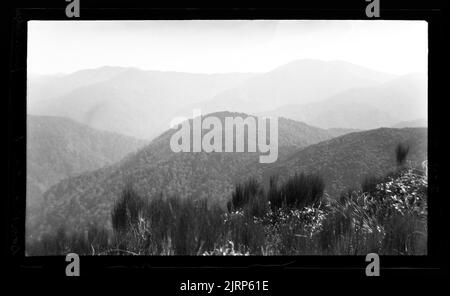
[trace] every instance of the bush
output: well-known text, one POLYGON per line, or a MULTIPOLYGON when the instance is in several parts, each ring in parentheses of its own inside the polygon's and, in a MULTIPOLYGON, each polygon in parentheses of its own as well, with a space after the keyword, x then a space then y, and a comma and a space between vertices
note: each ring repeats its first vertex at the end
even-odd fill
POLYGON ((132 226, 137 224, 144 208, 145 202, 134 190, 131 185, 126 185, 122 192, 120 197, 115 203, 111 214, 111 218, 113 229, 117 232, 125 232, 129 230, 132 226))
POLYGON ((397 164, 398 166, 402 166, 405 164, 406 158, 409 152, 409 145, 408 145, 404 143, 399 143, 396 148, 395 151, 397 164))
POLYGON ((60 226, 54 234, 46 234, 39 240, 34 242, 27 246, 27 255, 33 256, 44 255, 65 255, 71 252, 74 252, 80 255, 98 255, 109 247, 109 240, 110 234, 106 229, 95 224, 90 224, 86 231, 73 232, 69 233, 64 227, 60 226))
POLYGON ((290 178, 281 186, 277 188, 274 180, 272 180, 269 189, 269 199, 272 209, 284 207, 296 208, 300 209, 304 207, 317 205, 320 201, 323 195, 325 187, 325 184, 323 180, 320 176, 313 174, 302 174, 296 174, 290 178))
POLYGON ((355 192, 347 192, 341 202, 336 201, 331 203, 331 210, 323 224, 323 229, 319 235, 319 239, 322 250, 324 254, 347 255, 351 255, 366 254, 372 252, 380 253, 379 252, 384 234, 384 229, 379 223, 374 214, 373 209, 375 202, 368 194, 354 191, 355 192))
POLYGON ((236 185, 234 191, 232 192, 232 196, 230 201, 227 205, 229 211, 237 210, 241 209, 249 203, 251 199, 253 199, 257 196, 261 195, 263 191, 258 181, 254 179, 250 179, 242 184, 241 183, 236 185))
POLYGON ((413 168, 391 173, 384 177, 382 182, 373 182, 377 185, 369 192, 345 192, 339 202, 332 203, 333 209, 325 221, 320 238, 322 250, 333 254, 363 254, 371 252, 390 255, 415 255, 427 253, 427 180, 425 176, 416 173, 413 168))
POLYGON ((265 233, 263 225, 254 220, 254 218, 244 213, 238 211, 226 215, 224 224, 222 230, 222 241, 218 241, 219 245, 222 245, 228 242, 233 242, 234 248, 237 248, 237 252, 244 254, 247 253, 256 254, 260 254, 261 247, 264 246, 265 240, 265 233))
POLYGON ((252 217, 260 217, 264 216, 267 210, 268 201, 265 193, 262 187, 256 179, 250 179, 244 183, 236 185, 235 190, 233 191, 231 200, 227 204, 227 208, 230 213, 234 211, 245 210, 245 213, 252 217))

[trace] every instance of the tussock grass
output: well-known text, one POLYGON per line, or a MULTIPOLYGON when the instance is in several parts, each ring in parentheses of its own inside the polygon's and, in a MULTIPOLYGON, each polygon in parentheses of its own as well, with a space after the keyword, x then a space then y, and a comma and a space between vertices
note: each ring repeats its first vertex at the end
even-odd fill
POLYGON ((198 200, 158 196, 148 201, 139 196, 130 185, 126 186, 114 206, 111 214, 112 230, 93 224, 83 232, 71 233, 62 228, 27 246, 27 254, 32 255, 51 255, 75 252, 79 254, 102 255, 283 255, 354 255, 375 252, 380 254, 403 255, 414 255, 427 254, 427 175, 415 168, 402 168, 381 178, 368 179, 362 183, 362 190, 347 190, 337 198, 324 195, 324 183, 320 176, 301 174, 292 177, 280 184, 272 177, 267 191, 254 179, 237 185, 225 210, 203 199, 198 200))

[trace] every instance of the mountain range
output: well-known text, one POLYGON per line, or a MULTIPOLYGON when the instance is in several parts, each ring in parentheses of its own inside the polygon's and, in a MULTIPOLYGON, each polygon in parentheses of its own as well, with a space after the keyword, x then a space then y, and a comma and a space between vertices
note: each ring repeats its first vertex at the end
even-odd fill
POLYGON ((427 83, 426 76, 420 73, 416 73, 399 77, 391 81, 375 86, 348 89, 322 101, 308 104, 295 104, 287 105, 271 111, 263 113, 263 115, 280 116, 306 122, 312 125, 324 128, 333 128, 338 127, 345 128, 372 129, 382 127, 389 127, 401 121, 408 121, 427 117, 427 83))
POLYGON ((270 176, 276 176, 280 182, 298 172, 317 173, 325 179, 326 193, 333 197, 348 188, 357 188, 366 175, 380 176, 396 168, 394 148, 400 143, 407 143, 411 149, 407 159, 417 164, 427 158, 427 128, 421 128, 427 124, 427 80, 425 74, 417 73, 402 76, 383 73, 341 61, 298 60, 264 73, 197 74, 176 72, 146 71, 134 68, 106 67, 84 70, 70 74, 46 75, 28 75, 27 122, 27 237, 40 235, 62 225, 74 230, 93 222, 109 225, 111 208, 125 186, 129 183, 143 197, 149 199, 158 196, 188 198, 205 198, 224 207, 235 185, 250 178, 255 178, 267 186, 270 176), (176 129, 169 129, 171 120, 178 116, 190 121, 193 109, 200 109, 202 113, 218 117, 223 124, 226 117, 278 116, 278 159, 275 163, 265 164, 259 163, 259 153, 250 152, 232 153, 221 152, 175 153, 170 148, 169 142, 176 129))
POLYGON ((197 74, 176 72, 146 71, 134 68, 104 67, 96 69, 84 70, 67 75, 60 76, 30 77, 28 85, 28 114, 58 116, 70 118, 97 129, 106 130, 143 139, 150 140, 168 128, 176 110, 177 106, 182 106, 207 99, 226 89, 234 86, 252 76, 252 74, 240 73, 218 74, 197 74))
MULTIPOLYGON (((50 188, 44 195, 33 233, 39 234, 52 230, 57 225, 65 225, 77 228, 93 222, 109 225, 110 210, 124 187, 129 183, 143 197, 149 199, 159 196, 176 196, 182 198, 206 198, 210 201, 225 205, 235 185, 249 178, 254 178, 267 182, 268 176, 277 174, 281 179, 296 172, 316 172, 322 174, 327 184, 326 191, 330 194, 336 194, 344 187, 358 185, 362 177, 368 174, 380 175, 387 172, 395 166, 394 149, 399 142, 408 142, 412 148, 411 161, 422 161, 426 155, 426 129, 380 129, 360 132, 328 130, 314 127, 288 119, 279 118, 279 154, 278 161, 272 164, 262 164, 258 162, 258 153, 249 152, 237 153, 204 153, 175 153, 171 151, 169 141, 175 130, 168 130, 135 153, 129 154, 121 160, 110 165, 72 177, 66 178, 50 188)), ((222 120, 226 117, 247 116, 247 114, 222 112, 213 114, 222 120)))
MULTIPOLYGON (((224 91, 209 100, 188 106, 188 111, 197 107, 206 113, 216 112, 224 110, 249 113, 253 114, 271 110, 279 106, 319 102, 348 89, 375 86, 395 78, 393 75, 372 70, 349 63, 340 61, 324 61, 309 59, 304 59, 291 62, 266 73, 253 76, 234 88, 224 91)), ((279 115, 289 118, 289 116, 279 115)))
POLYGON ((395 123, 425 117, 422 102, 426 101, 426 77, 419 75, 400 76, 380 72, 342 61, 326 61, 306 59, 291 62, 264 73, 243 73, 203 74, 155 71, 146 71, 135 68, 107 67, 79 71, 71 74, 28 76, 28 114, 68 117, 97 129, 112 131, 126 135, 149 140, 154 138, 165 131, 174 117, 180 116, 191 118, 194 109, 199 109, 205 114, 224 111, 241 112, 257 115, 273 115, 285 117, 323 128, 345 128, 364 129, 391 126, 395 123), (403 112, 396 112, 400 106, 403 112))

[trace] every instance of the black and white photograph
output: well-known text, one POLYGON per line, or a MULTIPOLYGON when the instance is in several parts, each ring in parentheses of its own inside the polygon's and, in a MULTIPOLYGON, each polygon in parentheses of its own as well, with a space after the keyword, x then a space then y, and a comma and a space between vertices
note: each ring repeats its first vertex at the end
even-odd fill
POLYGON ((31 20, 27 25, 26 152, 26 196, 25 257, 75 254, 90 256, 300 256, 365 255, 369 253, 398 256, 428 255, 428 22, 419 20, 212 20, 81 20, 31 20))

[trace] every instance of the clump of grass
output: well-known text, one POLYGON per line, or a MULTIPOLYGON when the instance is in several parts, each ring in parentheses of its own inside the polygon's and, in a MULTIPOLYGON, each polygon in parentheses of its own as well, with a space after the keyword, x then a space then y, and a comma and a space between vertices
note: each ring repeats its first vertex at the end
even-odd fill
POLYGON ((272 209, 282 208, 283 207, 300 209, 307 206, 317 205, 320 201, 323 195, 325 187, 325 184, 323 180, 320 176, 313 174, 306 174, 302 173, 300 174, 296 174, 292 177, 288 178, 279 188, 274 179, 271 178, 269 192, 269 199, 272 209))
POLYGON ((252 216, 257 216, 261 217, 265 214, 267 201, 266 196, 262 187, 258 181, 252 178, 241 184, 237 184, 232 194, 231 200, 227 204, 227 208, 229 212, 239 210, 246 209, 248 213, 252 216))
POLYGON ((123 190, 119 199, 115 203, 111 214, 111 218, 113 229, 118 232, 125 232, 138 223, 140 217, 144 208, 145 204, 145 200, 134 190, 130 184, 127 184, 123 190))

